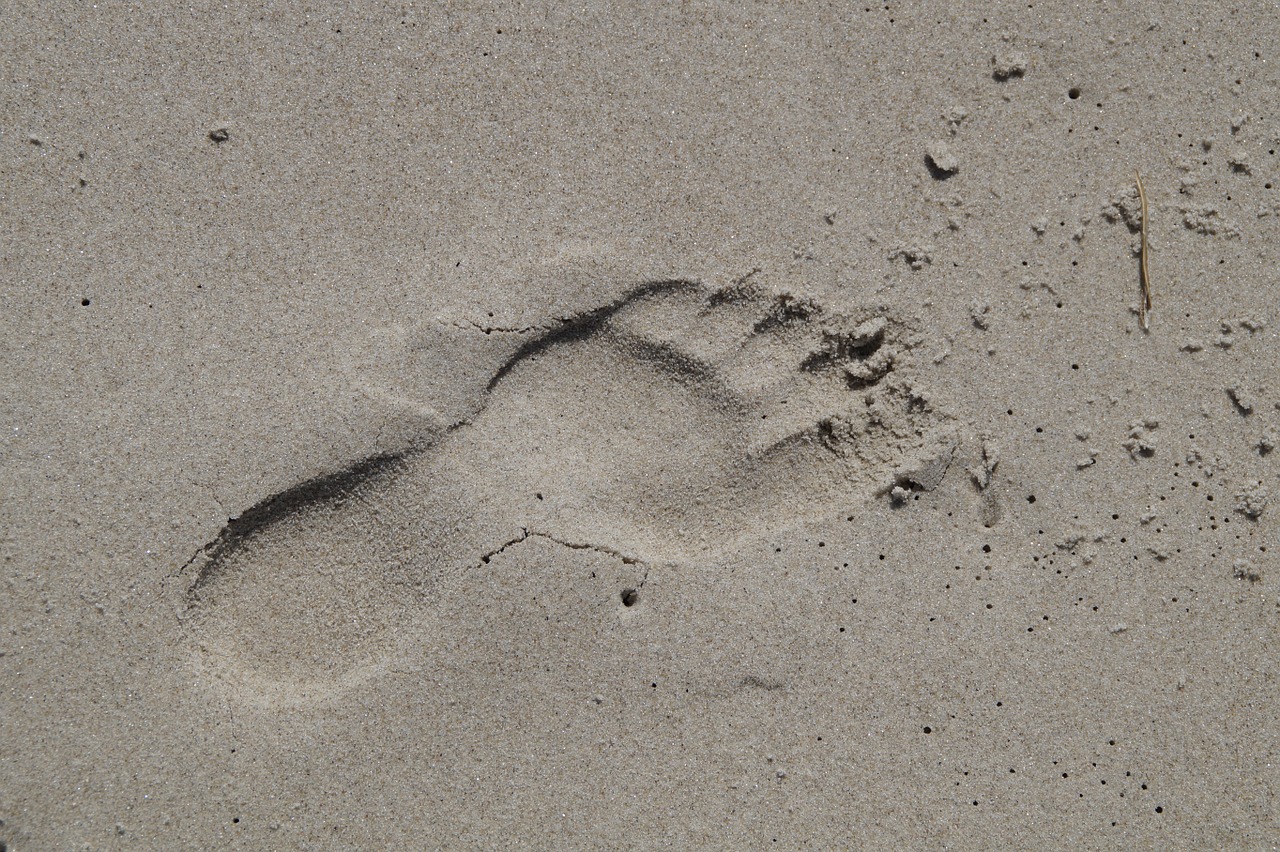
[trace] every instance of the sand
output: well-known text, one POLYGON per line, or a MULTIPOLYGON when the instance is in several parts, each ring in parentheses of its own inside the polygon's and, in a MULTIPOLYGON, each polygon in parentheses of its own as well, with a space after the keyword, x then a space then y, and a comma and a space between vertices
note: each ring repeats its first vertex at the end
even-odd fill
POLYGON ((343 10, 48 6, 12 11, 0 25, 2 331, 0 849, 411 848, 1275 848, 1277 808, 1280 434, 1278 17, 1269 5, 752 5, 684 3, 651 8, 449 6, 343 10), (1153 303, 1145 331, 1139 317, 1143 231, 1153 303))

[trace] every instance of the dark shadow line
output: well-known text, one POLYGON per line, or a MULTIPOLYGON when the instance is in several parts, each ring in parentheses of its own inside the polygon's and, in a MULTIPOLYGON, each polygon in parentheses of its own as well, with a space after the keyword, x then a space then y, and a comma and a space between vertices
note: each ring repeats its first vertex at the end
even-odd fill
POLYGON ((486 392, 491 391, 511 372, 520 361, 537 355, 560 343, 584 340, 599 330, 611 316, 634 301, 653 295, 702 289, 704 285, 685 279, 669 279, 644 284, 632 290, 613 302, 579 315, 562 320, 564 325, 522 345, 495 373, 486 387, 486 392))
POLYGON ((333 473, 318 476, 266 497, 234 518, 230 518, 219 534, 201 550, 206 559, 197 577, 188 590, 188 595, 194 595, 217 571, 223 561, 242 547, 264 528, 317 504, 336 501, 354 494, 371 483, 392 476, 403 464, 407 453, 397 452, 369 457, 333 473))

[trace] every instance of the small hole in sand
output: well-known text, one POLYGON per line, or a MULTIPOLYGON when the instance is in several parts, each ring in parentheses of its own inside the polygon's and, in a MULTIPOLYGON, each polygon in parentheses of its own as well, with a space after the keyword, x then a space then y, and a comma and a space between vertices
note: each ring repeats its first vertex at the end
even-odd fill
POLYGON ((1072 100, 1080 99, 1081 94, 1081 90, 1077 87, 1071 87, 1068 92, 1068 97, 1072 100))
POLYGON ((629 588, 622 591, 620 597, 622 602, 625 607, 633 607, 638 601, 638 590, 629 588))

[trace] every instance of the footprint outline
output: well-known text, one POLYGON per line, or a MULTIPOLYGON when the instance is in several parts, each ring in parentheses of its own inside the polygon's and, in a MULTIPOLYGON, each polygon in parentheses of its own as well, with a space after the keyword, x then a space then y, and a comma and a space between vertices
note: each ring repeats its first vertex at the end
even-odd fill
MULTIPOLYGON (((901 331, 902 323, 876 310, 856 318, 828 314, 816 301, 741 280, 716 289, 691 278, 663 278, 633 287, 609 302, 565 318, 519 345, 496 369, 480 391, 474 411, 445 425, 427 429, 419 439, 400 449, 378 452, 333 472, 314 477, 264 498, 232 519, 177 572, 186 580, 183 622, 209 675, 236 684, 241 694, 257 695, 266 703, 305 704, 318 698, 336 696, 386 670, 386 662, 395 656, 394 642, 380 644, 381 652, 350 661, 336 673, 313 678, 277 677, 240 658, 204 628, 210 597, 218 597, 218 585, 232 579, 238 557, 252 558, 254 544, 265 532, 305 517, 319 505, 341 511, 345 503, 412 473, 415 461, 443 448, 454 434, 476 425, 498 391, 521 367, 562 349, 599 343, 640 346, 630 354, 642 362, 668 361, 658 367, 704 391, 721 376, 722 368, 680 348, 677 342, 646 339, 644 310, 649 301, 692 297, 706 318, 728 306, 752 320, 742 339, 749 340, 799 327, 814 343, 791 368, 797 376, 837 378, 833 386, 853 397, 868 394, 892 376, 909 345, 889 339, 901 331), (627 311, 636 313, 629 338, 625 331, 627 311), (867 362, 888 352, 888 357, 868 371, 867 362)), ((610 542, 542 527, 537 521, 518 524, 520 533, 479 552, 457 573, 487 565, 493 556, 536 536, 572 549, 592 549, 648 571, 649 563, 665 561, 610 542)), ((838 418, 816 420, 809 429, 785 437, 810 449, 816 446, 838 458, 851 438, 840 433, 838 418)), ((946 416, 936 411, 915 419, 932 431, 945 424, 946 416)), ((450 572, 444 571, 430 591, 437 599, 449 593, 450 572)), ((886 490, 883 471, 873 470, 858 478, 865 484, 878 478, 881 493, 886 490)), ((891 482, 911 484, 899 474, 891 482)), ((418 608, 429 609, 425 595, 418 608)), ((899 460, 908 453, 898 447, 899 460)), ((234 605, 234 588, 227 599, 234 605)))

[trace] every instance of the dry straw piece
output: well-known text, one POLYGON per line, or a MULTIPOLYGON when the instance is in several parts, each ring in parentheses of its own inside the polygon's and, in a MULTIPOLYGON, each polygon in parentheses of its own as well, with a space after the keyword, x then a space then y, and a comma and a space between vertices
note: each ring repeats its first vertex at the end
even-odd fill
POLYGON ((1139 307, 1140 324, 1144 331, 1149 329, 1149 315, 1152 305, 1149 269, 1147 232, 1148 214, 1148 206, 1144 188, 1139 172, 1135 170, 1135 175, 1141 206, 1140 241, 1140 271, 1141 293, 1139 307))

